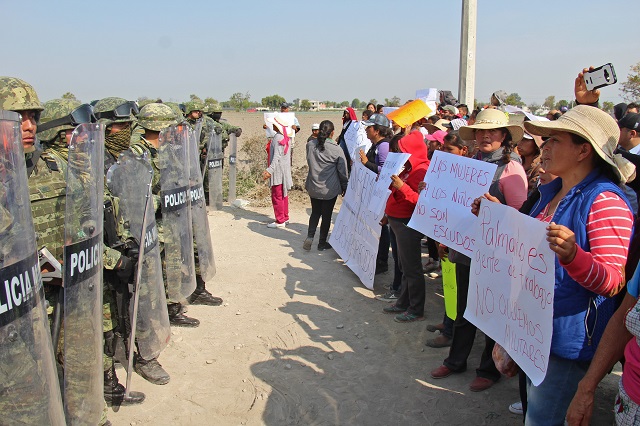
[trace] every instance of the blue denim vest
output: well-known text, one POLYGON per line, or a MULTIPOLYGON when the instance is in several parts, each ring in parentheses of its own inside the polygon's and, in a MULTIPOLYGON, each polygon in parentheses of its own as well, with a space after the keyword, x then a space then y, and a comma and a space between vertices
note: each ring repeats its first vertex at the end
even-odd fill
MULTIPOLYGON (((553 328, 551 347, 551 353, 562 358, 583 361, 588 361, 592 359, 603 332, 616 307, 615 299, 601 296, 584 288, 571 278, 555 257, 555 278, 553 328)), ((559 203, 552 220, 554 223, 566 226, 575 233, 576 243, 585 251, 590 251, 586 227, 589 210, 597 196, 606 191, 614 193, 623 199, 629 208, 629 202, 620 188, 601 174, 599 170, 594 170, 568 193, 559 203)), ((534 206, 529 214, 532 217, 536 217, 558 192, 562 185, 562 180, 558 178, 548 184, 539 187, 541 198, 534 206)))

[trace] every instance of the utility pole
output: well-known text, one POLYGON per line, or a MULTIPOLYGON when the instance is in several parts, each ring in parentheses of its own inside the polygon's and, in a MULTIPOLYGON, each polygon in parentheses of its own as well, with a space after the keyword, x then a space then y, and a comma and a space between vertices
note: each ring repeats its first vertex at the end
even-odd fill
POLYGON ((474 106, 475 76, 476 46, 477 0, 462 0, 461 36, 460 47, 459 87, 458 98, 460 102, 465 104, 469 107, 469 111, 473 110, 474 106))

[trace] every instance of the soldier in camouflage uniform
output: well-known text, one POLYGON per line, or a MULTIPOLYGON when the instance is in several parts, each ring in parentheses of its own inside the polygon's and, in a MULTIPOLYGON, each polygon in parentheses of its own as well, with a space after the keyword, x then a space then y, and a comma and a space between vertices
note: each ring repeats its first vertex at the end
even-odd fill
MULTIPOLYGON (((36 130, 42 107, 35 91, 29 84, 17 78, 9 77, 0 77, 0 109, 20 113, 22 120, 20 126, 27 170, 31 206, 35 211, 40 210, 39 226, 36 231, 38 247, 46 246, 57 254, 56 259, 61 260, 64 229, 64 217, 56 213, 61 201, 64 209, 65 182, 53 159, 48 164, 41 156, 41 151, 36 149, 36 130), (36 176, 42 176, 42 186, 37 189, 36 176), (53 224, 56 229, 48 230, 46 224, 53 224)), ((42 370, 46 367, 47 361, 45 354, 30 353, 38 349, 25 347, 28 340, 45 339, 51 357, 52 350, 47 336, 33 334, 27 330, 15 330, 2 337, 0 384, 0 410, 3 414, 2 424, 65 424, 60 397, 60 388, 54 375, 55 384, 47 384, 43 380, 42 370), (49 412, 49 408, 53 406, 57 397, 58 409, 56 414, 49 412), (33 390, 35 386, 45 392, 44 396, 33 390), (47 394, 51 385, 55 391, 47 394)), ((9 211, 2 209, 2 232, 9 231, 9 226, 16 218, 8 217, 9 211)), ((34 323, 28 326, 35 330, 37 321, 45 321, 44 310, 40 309, 41 317, 36 319, 38 311, 34 310, 31 319, 34 323)), ((0 251, 9 261, 10 245, 5 242, 0 251)), ((7 164, 1 166, 8 173, 7 164)), ((62 280, 58 279, 56 285, 60 285, 62 280)))
POLYGON ((222 108, 220 104, 216 102, 212 104, 206 105, 204 111, 205 115, 211 118, 222 127, 222 142, 223 152, 227 146, 229 142, 229 136, 231 133, 235 133, 236 137, 240 137, 242 133, 242 128, 232 125, 226 120, 221 118, 222 114, 222 108))
MULTIPOLYGON (((74 116, 79 114, 83 107, 78 100, 55 99, 45 103, 41 118, 38 134, 43 143, 44 153, 57 159, 63 171, 67 168, 68 149, 67 145, 70 141, 71 135, 76 125, 80 124, 74 116)), ((113 358, 115 339, 114 329, 118 326, 117 315, 117 307, 112 286, 105 282, 103 289, 103 331, 105 340, 103 361, 104 365, 104 397, 107 402, 123 405, 140 403, 144 401, 145 395, 140 392, 130 391, 128 400, 124 400, 124 386, 119 383, 114 367, 113 358)), ((104 243, 103 264, 115 274, 127 274, 129 269, 133 269, 133 264, 118 251, 104 243)), ((117 201, 105 190, 105 200, 107 205, 117 205, 117 201)), ((110 274, 106 272, 105 277, 110 274)))
MULTIPOLYGON (((158 164, 158 151, 160 131, 168 127, 179 123, 175 110, 166 104, 161 104, 155 103, 144 106, 138 117, 140 126, 145 130, 144 136, 140 138, 139 142, 132 145, 131 149, 139 155, 144 151, 148 152, 154 172, 152 183, 152 189, 154 196, 154 206, 156 209, 156 222, 158 226, 160 243, 164 243, 164 237, 162 229, 162 216, 160 210, 159 194, 160 192, 160 172, 158 164)), ((184 315, 180 301, 173 300, 167 299, 170 323, 174 326, 192 327, 196 327, 200 324, 198 320, 184 315)), ((164 249, 161 253, 164 259, 164 249)), ((165 276, 165 286, 167 285, 165 276)))

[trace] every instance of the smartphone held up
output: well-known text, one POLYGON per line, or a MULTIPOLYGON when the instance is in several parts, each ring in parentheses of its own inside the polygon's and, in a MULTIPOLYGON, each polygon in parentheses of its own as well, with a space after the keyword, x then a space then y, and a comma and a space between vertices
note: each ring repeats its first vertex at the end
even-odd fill
POLYGON ((584 73, 584 79, 586 86, 587 90, 593 90, 610 85, 617 83, 617 79, 613 65, 610 63, 606 64, 584 73))

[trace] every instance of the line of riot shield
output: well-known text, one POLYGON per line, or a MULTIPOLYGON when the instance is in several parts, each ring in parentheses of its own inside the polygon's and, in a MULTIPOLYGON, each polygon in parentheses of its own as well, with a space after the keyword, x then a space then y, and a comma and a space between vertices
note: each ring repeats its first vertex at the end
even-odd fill
POLYGON ((229 181, 228 202, 233 203, 236 199, 236 188, 237 166, 237 137, 235 133, 231 133, 229 136, 229 150, 230 148, 229 157, 229 181))
MULTIPOLYGON (((140 354, 143 359, 155 359, 167 345, 170 338, 170 329, 165 292, 162 276, 162 267, 155 214, 152 199, 147 204, 147 198, 142 194, 148 194, 153 176, 153 170, 146 151, 140 157, 128 149, 120 155, 117 163, 110 168, 107 174, 107 185, 112 194, 119 198, 119 221, 123 222, 131 236, 140 246, 146 207, 146 219, 144 248, 139 248, 138 264, 141 268, 140 280, 136 284, 136 291, 138 295, 138 307, 136 319, 136 333, 134 337, 140 354)), ((130 314, 135 307, 130 303, 130 314)))
POLYGON ((201 171, 199 161, 199 145, 194 133, 190 133, 189 144, 189 166, 190 196, 192 223, 195 236, 196 247, 199 271, 202 278, 205 282, 211 281, 216 273, 216 269, 211 237, 211 233, 208 219, 201 171))
POLYGON ((160 199, 162 215, 162 224, 165 254, 164 259, 167 283, 168 303, 182 302, 193 293, 196 287, 192 225, 189 191, 190 187, 189 180, 188 137, 188 128, 186 124, 169 127, 160 132, 158 154, 158 166, 160 170, 160 199))
POLYGON ((215 131, 219 128, 215 127, 211 129, 209 141, 210 141, 207 153, 207 159, 206 166, 209 188, 209 205, 212 210, 222 210, 223 204, 223 171, 224 153, 222 147, 222 135, 215 131))
POLYGON ((25 159, 23 151, 20 125, 21 119, 18 113, 0 110, 0 316, 0 402, 1 424, 41 424, 64 425, 65 419, 49 330, 29 197, 25 159))
POLYGON ((67 421, 71 424, 99 424, 104 407, 103 390, 104 371, 103 358, 102 284, 104 167, 104 128, 102 124, 80 124, 73 132, 69 144, 65 220, 64 277, 64 404, 67 421))

